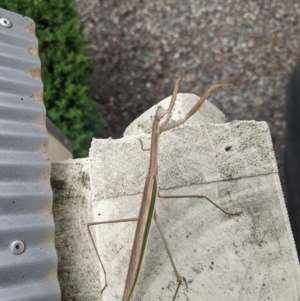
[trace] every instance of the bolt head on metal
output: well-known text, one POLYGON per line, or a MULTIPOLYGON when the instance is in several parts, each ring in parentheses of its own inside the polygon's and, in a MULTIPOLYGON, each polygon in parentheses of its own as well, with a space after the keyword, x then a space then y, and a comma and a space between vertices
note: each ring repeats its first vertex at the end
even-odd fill
POLYGON ((16 240, 12 242, 10 246, 10 249, 13 254, 18 255, 22 254, 25 250, 25 243, 23 241, 19 240, 16 240))
POLYGON ((4 27, 8 28, 12 27, 12 22, 7 18, 0 18, 0 25, 4 27))

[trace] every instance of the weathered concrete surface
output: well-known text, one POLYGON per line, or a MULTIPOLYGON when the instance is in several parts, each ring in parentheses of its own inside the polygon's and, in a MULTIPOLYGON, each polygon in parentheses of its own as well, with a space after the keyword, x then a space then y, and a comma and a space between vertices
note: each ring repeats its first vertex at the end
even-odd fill
MULTIPOLYGON (((159 185, 162 194, 204 194, 229 211, 234 212, 242 210, 243 214, 238 217, 229 217, 204 200, 194 198, 157 200, 157 213, 178 270, 186 282, 181 287, 176 301, 185 300, 227 301, 232 300, 270 300, 295 301, 300 299, 299 264, 283 198, 267 123, 261 122, 234 122, 227 124, 196 124, 201 123, 224 123, 224 114, 206 102, 200 111, 181 127, 162 134, 159 146, 159 185)), ((149 152, 142 152, 138 138, 142 140, 145 147, 150 146, 150 135, 140 133, 149 133, 155 108, 151 108, 126 130, 126 137, 116 140, 93 140, 89 159, 75 160, 52 164, 52 182, 54 194, 54 216, 56 224, 56 244, 59 260, 59 278, 64 300, 101 300, 100 287, 104 285, 104 276, 87 232, 86 222, 130 218, 138 215, 145 180, 149 162, 149 152)), ((98 249, 107 272, 108 286, 103 295, 103 301, 121 300, 126 276, 136 223, 107 224, 94 227, 98 249)), ((144 264, 133 301, 172 300, 176 285, 175 276, 155 224, 151 232, 144 264)), ((179 104, 173 113, 172 123, 182 117, 199 97, 178 94, 179 104)), ((167 107, 167 99, 162 106, 167 107)))
MULTIPOLYGON (((179 272, 186 282, 180 289, 177 300, 278 300, 286 301, 299 300, 300 281, 298 260, 279 181, 277 169, 268 128, 265 122, 236 122, 220 125, 205 124, 197 126, 186 126, 161 134, 159 151, 159 186, 163 194, 201 194, 207 196, 229 211, 234 212, 242 210, 243 214, 239 217, 228 217, 205 200, 193 199, 179 199, 157 200, 157 213, 179 272)), ((142 138, 146 147, 150 142, 148 135, 126 137, 118 140, 94 140, 90 152, 90 173, 94 220, 99 221, 137 217, 141 200, 141 196, 149 162, 149 152, 143 152, 140 148, 138 138, 142 138)), ((126 276, 135 228, 135 223, 121 223, 95 226, 98 240, 98 247, 107 272, 108 286, 103 295, 103 299, 108 301, 121 300, 126 276)), ((156 228, 153 226, 144 264, 134 300, 171 300, 176 287, 175 277, 156 228)))
MULTIPOLYGON (((145 112, 138 118, 129 125, 124 132, 124 136, 139 135, 145 133, 150 134, 151 132, 153 120, 155 114, 156 108, 160 105, 167 109, 171 99, 171 96, 169 96, 145 112)), ((202 123, 225 123, 225 115, 216 107, 209 102, 205 101, 200 110, 195 113, 189 120, 185 122, 185 125, 196 125, 202 123)), ((189 110, 193 107, 200 98, 199 96, 192 94, 182 93, 178 93, 175 104, 170 121, 170 124, 180 119, 186 115, 189 110)))
POLYGON ((81 159, 79 160, 72 160, 56 163, 52 163, 51 182, 54 196, 53 207, 53 212, 55 224, 55 243, 58 255, 58 276, 62 294, 62 301, 93 301, 100 300, 100 266, 88 235, 86 223, 91 220, 91 201, 88 159, 81 159))

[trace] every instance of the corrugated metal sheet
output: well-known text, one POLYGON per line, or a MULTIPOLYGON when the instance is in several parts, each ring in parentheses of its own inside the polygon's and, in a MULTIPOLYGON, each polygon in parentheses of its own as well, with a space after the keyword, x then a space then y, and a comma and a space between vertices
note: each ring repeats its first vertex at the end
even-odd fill
POLYGON ((60 291, 57 276, 57 257, 54 245, 54 225, 52 213, 52 192, 50 184, 50 163, 48 159, 48 138, 46 128, 45 108, 43 102, 43 86, 40 75, 40 61, 38 55, 38 43, 35 33, 35 24, 31 19, 0 9, 0 301, 7 301, 60 300, 60 291))

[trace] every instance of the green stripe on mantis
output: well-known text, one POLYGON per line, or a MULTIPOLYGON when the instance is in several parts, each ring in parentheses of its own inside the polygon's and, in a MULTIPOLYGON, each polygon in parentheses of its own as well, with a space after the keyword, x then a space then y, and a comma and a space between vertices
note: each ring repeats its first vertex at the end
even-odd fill
POLYGON ((149 236, 151 228, 152 221, 155 209, 155 205, 157 196, 157 179, 155 175, 154 176, 153 188, 152 192, 151 203, 148 217, 147 222, 144 238, 142 244, 141 255, 140 257, 136 275, 135 276, 134 282, 129 295, 127 301, 129 301, 135 288, 141 269, 146 249, 149 236))

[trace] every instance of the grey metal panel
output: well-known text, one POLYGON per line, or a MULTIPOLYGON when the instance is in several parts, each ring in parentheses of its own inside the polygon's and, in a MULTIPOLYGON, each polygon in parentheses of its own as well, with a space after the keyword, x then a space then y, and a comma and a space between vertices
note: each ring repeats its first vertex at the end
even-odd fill
POLYGON ((29 18, 4 10, 0 8, 0 301, 29 301, 40 300, 49 301, 60 300, 60 290, 57 277, 57 257, 54 245, 54 225, 52 213, 52 201, 53 197, 50 182, 50 163, 48 157, 48 137, 46 129, 46 114, 43 102, 43 86, 40 75, 40 61, 38 55, 38 42, 35 35, 34 22, 29 18), (1 18, 8 18, 12 23, 12 27, 1 26, 1 18), (25 242, 25 252, 16 255, 22 248, 22 242, 25 242), (13 241, 22 241, 15 244, 15 248, 11 249, 13 241))

